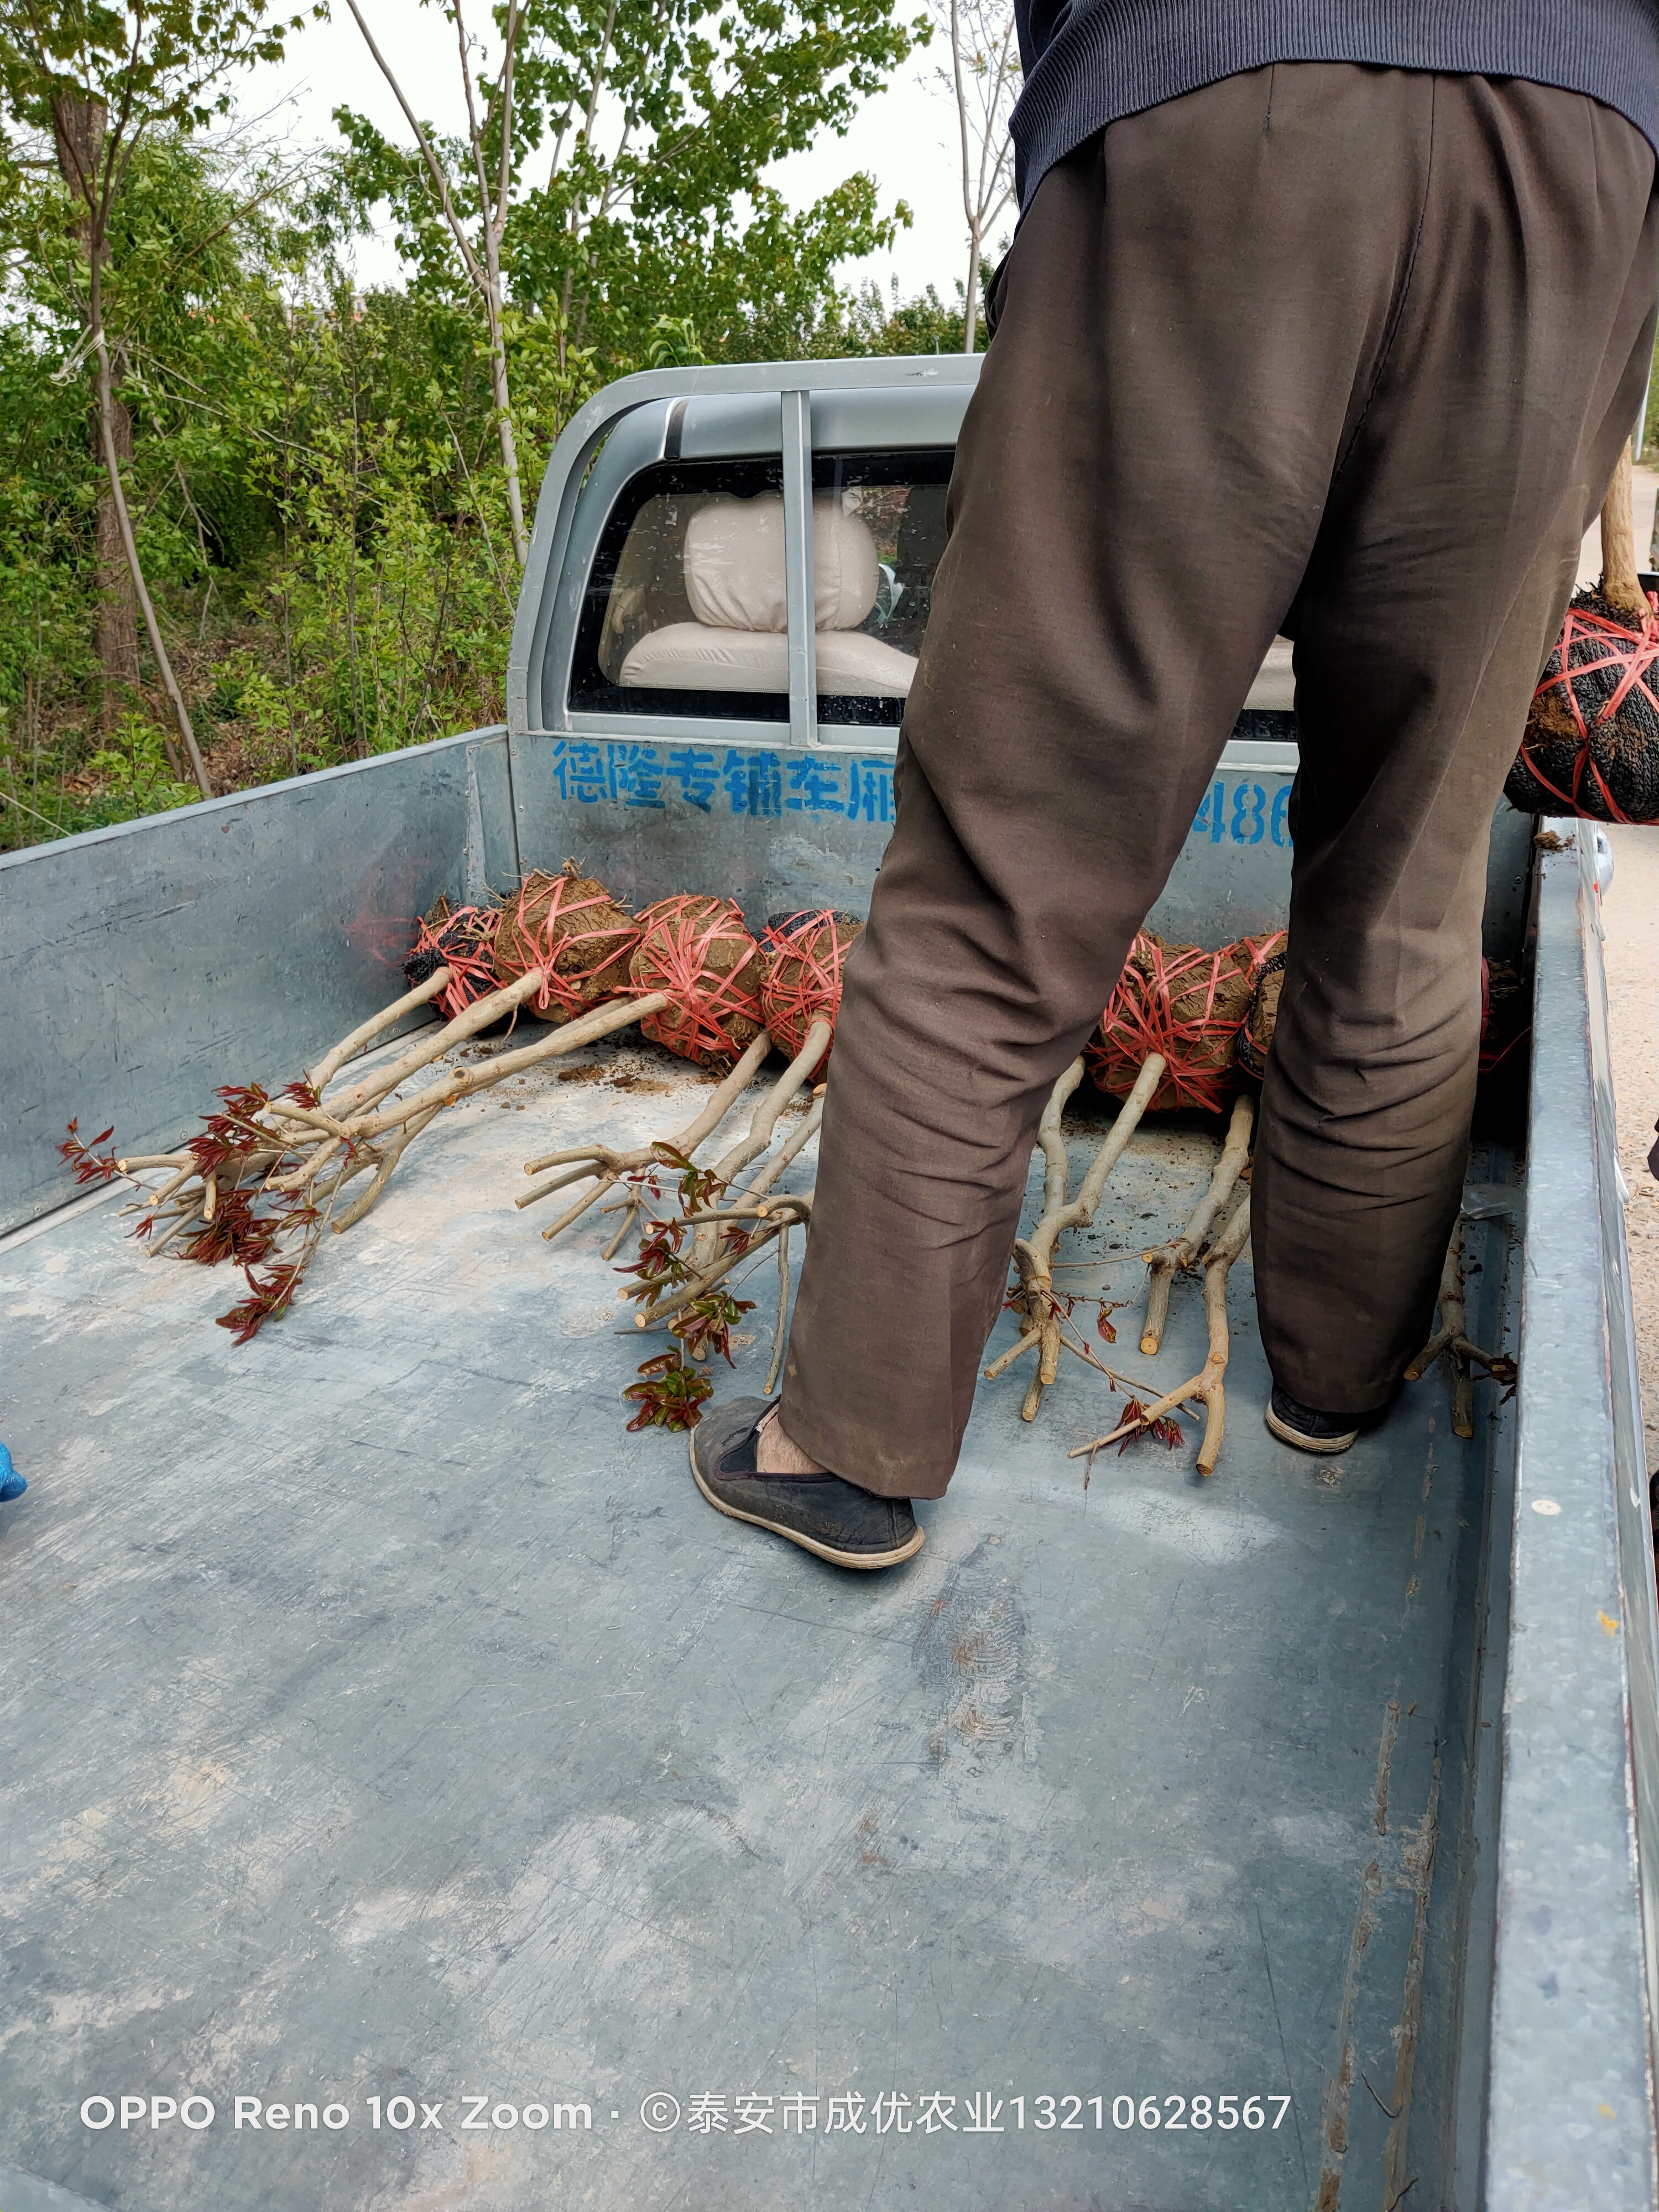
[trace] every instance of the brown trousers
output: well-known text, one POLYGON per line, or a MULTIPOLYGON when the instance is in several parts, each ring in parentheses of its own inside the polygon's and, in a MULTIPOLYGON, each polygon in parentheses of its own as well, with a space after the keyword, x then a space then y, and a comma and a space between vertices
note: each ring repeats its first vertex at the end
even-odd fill
POLYGON ((1000 322, 965 422, 951 492, 951 531, 899 750, 897 823, 847 978, 781 1413, 789 1435, 830 1468, 879 1494, 939 1496, 951 1474, 1003 1290, 1041 1104, 1098 1018, 1134 932, 1165 881, 1267 645, 1279 629, 1295 637, 1300 747, 1289 965, 1267 1082, 1253 1189, 1253 1253, 1261 1329, 1274 1377, 1305 1405, 1355 1413, 1382 1407, 1425 1335, 1464 1171, 1478 1049, 1480 933, 1489 823, 1592 516, 1640 402, 1659 282, 1652 150, 1628 122, 1583 96, 1523 82, 1300 63, 1242 75, 1111 125, 1044 178, 1000 278, 1000 322))

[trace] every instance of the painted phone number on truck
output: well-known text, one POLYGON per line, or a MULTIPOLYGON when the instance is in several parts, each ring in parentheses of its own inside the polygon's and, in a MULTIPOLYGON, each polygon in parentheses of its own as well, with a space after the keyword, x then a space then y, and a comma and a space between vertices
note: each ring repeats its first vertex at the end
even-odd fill
POLYGON ((1201 803, 1194 819, 1190 834, 1218 845, 1224 841, 1241 845, 1255 845, 1267 842, 1283 849, 1291 845, 1288 817, 1291 786, 1287 780, 1271 792, 1261 782, 1242 781, 1230 786, 1218 779, 1201 803))

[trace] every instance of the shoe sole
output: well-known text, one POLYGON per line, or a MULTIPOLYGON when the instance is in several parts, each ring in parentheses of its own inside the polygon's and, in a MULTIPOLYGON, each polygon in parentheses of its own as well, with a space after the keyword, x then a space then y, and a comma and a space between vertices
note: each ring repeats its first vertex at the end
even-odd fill
POLYGON ((1346 1451, 1357 1443, 1359 1432, 1357 1428, 1340 1436, 1327 1438, 1311 1437, 1290 1426, 1275 1414, 1270 1406, 1265 1413, 1265 1423, 1270 1432, 1290 1446, 1313 1455, 1332 1455, 1346 1451))
POLYGON ((913 1540, 902 1547, 884 1553, 852 1553, 824 1544, 766 1517, 744 1512, 722 1500, 708 1487, 689 1449, 694 1480, 703 1498, 722 1515, 775 1534, 830 1563, 856 1571, 878 1570, 900 1564, 917 1555, 926 1541, 925 1531, 918 1526, 913 1540))

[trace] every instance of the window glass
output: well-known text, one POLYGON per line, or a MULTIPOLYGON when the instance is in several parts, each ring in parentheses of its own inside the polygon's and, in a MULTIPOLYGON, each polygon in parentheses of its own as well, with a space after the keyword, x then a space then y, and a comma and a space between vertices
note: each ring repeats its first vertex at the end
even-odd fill
MULTIPOLYGON (((781 464, 775 459, 662 464, 633 479, 611 513, 589 581, 573 670, 571 707, 586 711, 787 721, 788 665, 781 464)), ((950 452, 814 457, 813 522, 819 721, 859 726, 897 726, 915 666, 944 537, 950 452)))

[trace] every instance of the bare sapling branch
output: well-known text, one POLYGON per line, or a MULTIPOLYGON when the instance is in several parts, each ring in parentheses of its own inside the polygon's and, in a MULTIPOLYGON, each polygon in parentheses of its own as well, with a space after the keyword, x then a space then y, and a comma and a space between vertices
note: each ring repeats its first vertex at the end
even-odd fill
MULTIPOLYGON (((509 514, 516 561, 522 568, 528 553, 515 438, 512 422, 504 337, 499 262, 500 232, 492 216, 491 198, 483 164, 483 134, 475 107, 465 33, 459 4, 451 6, 460 43, 461 68, 468 114, 469 138, 477 172, 484 259, 480 260, 453 200, 442 163, 355 0, 346 1, 370 53, 408 122, 464 267, 484 309, 497 430, 508 495, 509 514)), ((507 27, 508 56, 503 76, 502 162, 504 173, 510 169, 511 63, 521 18, 515 1, 509 9, 507 27)))
POLYGON ((1149 1267, 1149 1290, 1146 1317, 1139 1347, 1143 1355, 1154 1356, 1159 1350, 1166 1322, 1173 1276, 1191 1268, 1209 1233, 1212 1223, 1230 1197, 1249 1158, 1254 1117, 1253 1103, 1243 1093, 1235 1098, 1226 1139, 1209 1185, 1179 1237, 1142 1254, 1149 1267))
POLYGON ((1083 1079, 1085 1066, 1080 1056, 1059 1077, 1041 1118, 1037 1142, 1045 1159, 1044 1210, 1030 1238, 1016 1240, 1013 1252, 1019 1280, 1013 1297, 1025 1318, 1021 1342, 987 1371, 988 1376, 1000 1373, 1026 1350, 1036 1348, 1040 1361, 1022 1408, 1022 1419, 1035 1419, 1044 1390, 1056 1381, 1060 1349, 1071 1350, 1097 1366, 1101 1363, 1064 1334, 1066 1312, 1053 1287, 1053 1253, 1059 1237, 1067 1230, 1091 1224, 1109 1175, 1124 1152, 1164 1073, 1163 1056, 1151 1054, 1085 1176, 1076 1198, 1067 1201, 1068 1165, 1061 1121, 1065 1105, 1083 1079))
MULTIPOLYGON (((820 1130, 823 1111, 823 1098, 820 1093, 793 1130, 743 1189, 732 1194, 732 1203, 726 1211, 735 1219, 743 1206, 763 1199, 787 1168, 820 1130)), ((759 1210, 763 1216, 767 1210, 763 1205, 759 1210)))
POLYGON ((405 1016, 439 995, 449 985, 450 970, 441 966, 427 980, 353 1030, 306 1074, 310 1087, 320 1093, 332 1079, 341 1066, 359 1054, 379 1035, 405 1016))
MULTIPOLYGON (((717 1130, 737 1100, 748 1087, 770 1050, 770 1036, 763 1030, 750 1043, 691 1123, 676 1135, 622 1152, 597 1142, 549 1153, 523 1164, 527 1176, 556 1168, 561 1171, 514 1201, 520 1210, 572 1183, 594 1178, 597 1188, 584 1196, 579 1206, 541 1233, 550 1243, 619 1181, 664 1163, 665 1152, 693 1160, 699 1147, 717 1130)), ((637 1193, 629 1202, 629 1220, 643 1201, 637 1193)))
POLYGON ((1631 441, 1627 440, 1620 453, 1601 515, 1602 569, 1600 588, 1602 598, 1637 625, 1644 624, 1652 614, 1640 578, 1635 556, 1633 508, 1633 460, 1631 441))
MULTIPOLYGON (((634 1279, 619 1295, 635 1303, 638 1326, 665 1325, 682 1349, 642 1368, 633 1395, 647 1394, 661 1406, 651 1417, 674 1426, 682 1420, 681 1395, 701 1401, 708 1387, 696 1365, 733 1353, 732 1328, 753 1305, 722 1286, 728 1276, 810 1218, 811 1196, 769 1196, 772 1185, 815 1133, 821 1119, 822 1091, 743 1193, 730 1185, 774 1146, 780 1116, 830 1055, 845 958, 863 925, 828 909, 804 911, 768 924, 763 945, 746 938, 735 911, 724 915, 717 901, 665 901, 658 910, 679 940, 647 927, 629 975, 637 987, 653 971, 675 981, 690 1016, 701 999, 711 1014, 722 997, 730 1002, 713 1037, 720 1066, 757 1030, 788 1056, 788 1066, 754 1107, 745 1133, 709 1170, 700 1169, 688 1154, 659 1152, 659 1165, 679 1170, 672 1208, 646 1218, 635 1261, 620 1271, 634 1279), (755 1002, 745 1011, 741 978, 752 970, 755 1002)), ((706 1056, 707 1030, 679 1019, 647 1027, 672 1048, 706 1056)), ((632 1224, 647 1189, 654 1201, 664 1194, 657 1173, 629 1179, 623 1230, 632 1224)), ((780 1251, 780 1310, 771 1364, 775 1370, 787 1337, 788 1254, 780 1251)))
POLYGON ((551 1036, 512 1052, 498 1054, 485 1065, 452 1074, 406 1103, 401 1103, 355 1120, 347 1127, 355 1139, 376 1137, 427 1111, 448 1105, 500 1083, 507 1077, 589 1044, 668 1006, 668 996, 664 994, 640 1000, 611 1002, 556 1030, 551 1036))
POLYGON ((773 1350, 763 1386, 763 1395, 769 1397, 776 1388, 787 1346, 790 1279, 789 1257, 790 1223, 786 1222, 778 1237, 779 1301, 774 1334, 773 1350))
MULTIPOLYGON (((241 1343, 286 1310, 326 1226, 341 1234, 363 1218, 378 1200, 409 1146, 444 1109, 548 1059, 566 1054, 669 1006, 665 992, 607 1002, 528 1046, 495 1054, 484 1065, 450 1071, 412 1096, 382 1105, 388 1091, 539 988, 544 978, 533 971, 471 1006, 377 1079, 362 1083, 324 1109, 314 1085, 301 1081, 274 1099, 258 1085, 221 1089, 222 1111, 206 1117, 205 1130, 176 1154, 136 1157, 131 1165, 173 1170, 159 1189, 144 1185, 143 1217, 134 1231, 154 1255, 179 1239, 182 1256, 207 1265, 230 1259, 243 1269, 252 1295, 220 1318, 241 1343), (337 1217, 335 1202, 346 1186, 368 1173, 368 1186, 337 1217)), ((126 1172, 117 1156, 99 1152, 110 1130, 87 1145, 72 1122, 60 1151, 80 1182, 106 1181, 126 1172)), ((441 969, 407 999, 421 1003, 446 988, 441 969)), ((325 1069, 359 1038, 356 1031, 319 1065, 325 1069)), ((407 1006, 402 1000, 379 1018, 381 1024, 407 1006)))
POLYGON ((1207 1477, 1218 1465, 1224 1428, 1224 1378, 1231 1346, 1226 1303, 1228 1274, 1249 1240, 1249 1199, 1248 1193, 1205 1257, 1205 1303, 1208 1339, 1206 1359, 1199 1373, 1147 1407, 1138 1407, 1111 1431, 1071 1452, 1069 1457, 1092 1456, 1106 1446, 1161 1420, 1187 1400, 1202 1400, 1206 1407, 1206 1422, 1197 1462, 1198 1473, 1207 1477))
POLYGON ((343 1121, 390 1094, 411 1075, 535 996, 541 985, 540 972, 533 970, 477 1000, 436 1031, 425 1032, 419 1042, 389 1069, 380 1070, 336 1099, 328 1110, 343 1121))
POLYGON ((1474 1435, 1474 1367, 1480 1366, 1487 1378, 1512 1386, 1518 1374, 1515 1361, 1506 1356, 1488 1354, 1473 1343, 1467 1335, 1466 1301, 1461 1220, 1451 1237, 1437 1299, 1441 1326, 1405 1370, 1405 1380, 1414 1382, 1425 1376, 1443 1355, 1449 1357, 1452 1376, 1452 1425, 1454 1434, 1466 1440, 1474 1435))
MULTIPOLYGON (((820 1018, 811 1022, 803 1045, 783 1073, 757 1105, 745 1136, 715 1163, 712 1172, 720 1185, 729 1185, 734 1177, 770 1146, 779 1115, 808 1081, 827 1053, 833 1036, 833 1022, 820 1018)), ((719 1229, 710 1224, 700 1229, 694 1248, 694 1262, 701 1270, 712 1263, 719 1241, 719 1229)))
POLYGON ((213 796, 212 786, 197 742, 189 713, 161 634, 138 553, 115 444, 112 377, 107 348, 100 329, 94 343, 100 446, 110 495, 124 552, 155 665, 185 750, 192 775, 204 798, 213 796))

